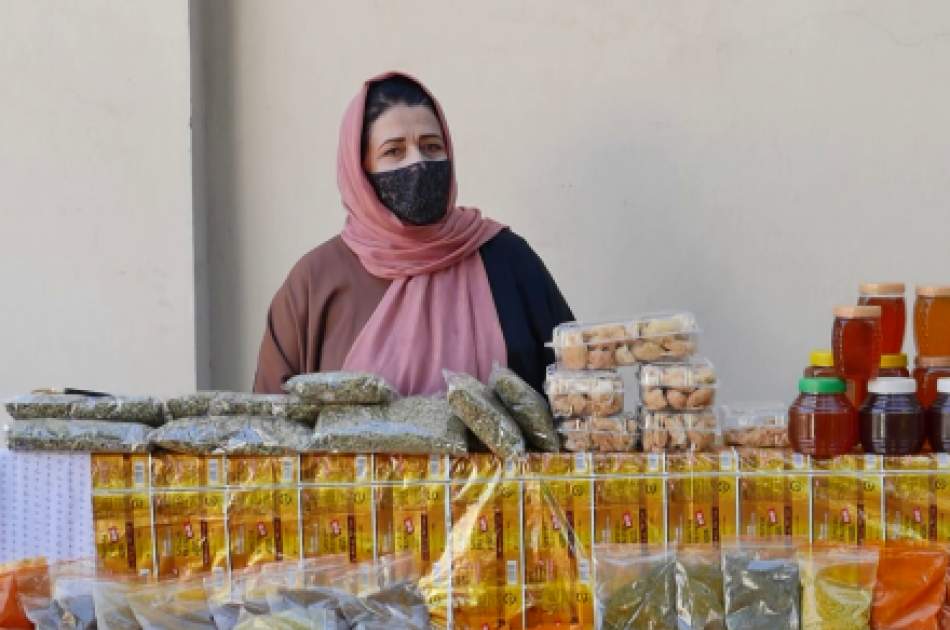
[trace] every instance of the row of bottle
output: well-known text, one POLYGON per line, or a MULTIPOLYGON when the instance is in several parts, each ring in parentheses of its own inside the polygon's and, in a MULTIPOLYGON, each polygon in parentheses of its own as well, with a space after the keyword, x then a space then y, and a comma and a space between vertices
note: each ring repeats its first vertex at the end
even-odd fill
POLYGON ((788 422, 789 440, 795 450, 804 454, 825 458, 852 453, 859 445, 864 452, 885 455, 911 455, 921 453, 927 441, 935 452, 950 452, 950 378, 937 379, 937 397, 928 408, 922 407, 917 397, 917 384, 914 379, 905 377, 882 377, 871 380, 868 386, 868 394, 860 408, 856 408, 846 395, 847 386, 842 379, 835 377, 803 377, 799 382, 799 395, 790 408, 788 422))
MULTIPOLYGON (((950 356, 950 285, 917 285, 914 309, 914 339, 918 357, 950 356)), ((878 354, 896 354, 902 351, 906 320, 905 287, 904 283, 864 283, 859 286, 858 305, 862 307, 879 307, 880 338, 878 354)), ((870 331, 860 332, 861 326, 838 327, 845 322, 836 322, 836 344, 845 340, 846 335, 871 335, 870 331)), ((866 314, 872 311, 864 310, 866 314)))

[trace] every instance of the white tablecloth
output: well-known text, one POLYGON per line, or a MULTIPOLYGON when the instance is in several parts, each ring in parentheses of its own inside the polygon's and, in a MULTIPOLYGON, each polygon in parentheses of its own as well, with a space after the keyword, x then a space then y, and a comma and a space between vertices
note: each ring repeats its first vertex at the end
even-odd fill
POLYGON ((86 453, 44 453, 12 452, 0 446, 0 563, 41 555, 52 561, 94 556, 94 545, 92 526, 90 456, 86 453))

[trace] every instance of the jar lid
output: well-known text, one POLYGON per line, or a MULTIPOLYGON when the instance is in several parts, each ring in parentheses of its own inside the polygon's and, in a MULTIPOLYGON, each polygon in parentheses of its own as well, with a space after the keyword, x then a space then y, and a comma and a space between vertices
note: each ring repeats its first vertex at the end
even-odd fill
POLYGON ((937 380, 937 391, 940 393, 945 393, 950 394, 950 378, 941 378, 937 380))
POLYGON ((904 295, 905 291, 905 283, 863 283, 859 285, 859 294, 865 296, 889 296, 900 297, 904 295))
POLYGON ((950 367, 950 356, 917 356, 915 359, 915 366, 921 368, 939 368, 950 367))
POLYGON ((917 385, 915 380, 911 378, 897 377, 883 377, 870 380, 868 384, 868 392, 879 394, 911 394, 916 393, 917 385))
POLYGON ((896 354, 881 354, 880 368, 906 368, 908 363, 906 353, 898 353, 896 354))
POLYGON ((832 351, 827 349, 817 349, 811 351, 809 358, 811 366, 822 367, 834 367, 834 356, 832 351))
POLYGON ((813 377, 809 378, 801 378, 799 381, 799 390, 802 393, 819 394, 829 394, 846 393, 846 387, 845 382, 841 379, 833 377, 813 377))
POLYGON ((833 312, 835 317, 848 319, 857 318, 880 318, 882 310, 880 306, 872 305, 855 306, 849 305, 835 307, 833 312))
POLYGON ((950 297, 950 285, 918 285, 916 288, 916 294, 920 297, 928 297, 932 298, 937 297, 950 297))

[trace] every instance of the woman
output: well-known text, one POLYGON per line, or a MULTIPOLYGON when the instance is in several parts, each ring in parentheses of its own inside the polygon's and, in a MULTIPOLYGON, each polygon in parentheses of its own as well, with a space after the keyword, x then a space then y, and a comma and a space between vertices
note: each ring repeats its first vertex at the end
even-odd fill
POLYGON ((345 111, 338 148, 338 184, 348 215, 341 234, 306 254, 294 267, 272 301, 261 346, 254 391, 280 393, 283 381, 298 373, 344 370, 380 373, 404 395, 444 392, 442 369, 466 372, 486 381, 494 362, 507 365, 540 391, 551 352, 544 347, 554 326, 574 317, 544 265, 524 240, 502 225, 481 216, 477 209, 456 206, 456 181, 452 145, 444 115, 434 98, 410 76, 392 72, 367 81, 345 111))

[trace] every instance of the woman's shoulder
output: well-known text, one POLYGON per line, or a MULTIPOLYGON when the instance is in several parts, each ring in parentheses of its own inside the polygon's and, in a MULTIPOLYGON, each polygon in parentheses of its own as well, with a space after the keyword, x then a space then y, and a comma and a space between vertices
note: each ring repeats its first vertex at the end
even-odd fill
POLYGON ((512 263, 519 263, 532 262, 539 259, 526 240, 510 229, 506 227, 481 247, 481 254, 485 257, 504 259, 512 263))

